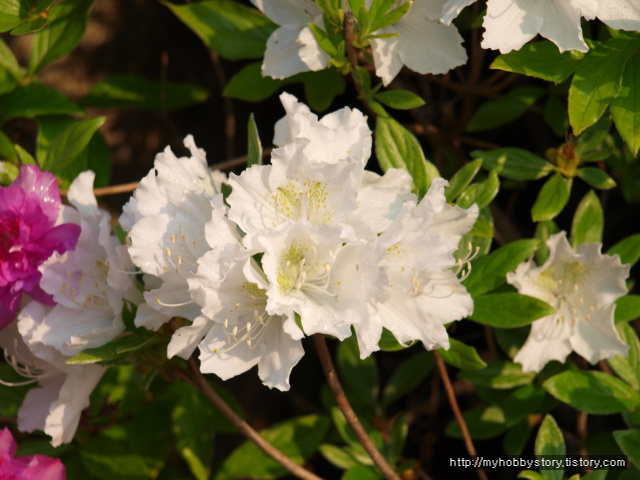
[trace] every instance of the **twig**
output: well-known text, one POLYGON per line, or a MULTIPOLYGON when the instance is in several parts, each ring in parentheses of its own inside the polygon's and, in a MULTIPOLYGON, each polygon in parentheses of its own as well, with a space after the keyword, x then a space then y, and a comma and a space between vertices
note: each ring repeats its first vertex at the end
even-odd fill
MULTIPOLYGON (((225 110, 225 137, 226 143, 225 150, 227 158, 234 156, 234 143, 236 128, 236 121, 234 105, 230 97, 222 96, 225 110)), ((220 58, 217 52, 211 50, 210 55, 214 69, 219 85, 221 92, 226 87, 227 79, 223 68, 220 61, 220 58)))
MULTIPOLYGON (((470 456, 474 457, 478 456, 476 450, 461 412, 444 362, 438 353, 433 351, 436 360, 436 364, 443 382, 451 408, 458 423, 462 434, 466 449, 470 456)), ((488 480, 488 478, 481 466, 477 466, 476 469, 478 476, 481 480, 488 480)))
POLYGON ((347 56, 351 65, 351 76, 358 94, 358 98, 362 101, 367 111, 373 118, 377 118, 378 114, 371 107, 368 102, 366 94, 363 89, 361 83, 356 80, 356 69, 358 65, 357 53, 354 47, 354 18, 353 13, 350 9, 345 12, 344 22, 343 25, 347 56))
POLYGON ((401 480, 372 442, 346 397, 336 373, 324 336, 318 333, 313 335, 314 344, 326 378, 336 402, 359 441, 374 463, 387 479, 392 480, 401 480))
POLYGON ((236 428, 250 440, 254 442, 259 448, 298 478, 306 480, 322 480, 321 478, 297 464, 265 440, 250 426, 232 410, 229 406, 214 390, 200 371, 196 362, 193 358, 189 358, 189 364, 192 376, 190 377, 183 373, 180 375, 187 381, 198 388, 233 424, 236 428))

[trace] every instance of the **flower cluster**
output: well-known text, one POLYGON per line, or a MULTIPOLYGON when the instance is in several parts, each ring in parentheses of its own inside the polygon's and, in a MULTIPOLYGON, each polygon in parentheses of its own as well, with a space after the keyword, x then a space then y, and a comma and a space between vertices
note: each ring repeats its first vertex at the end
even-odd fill
POLYGON ((60 459, 54 459, 40 454, 19 457, 15 457, 17 446, 15 441, 10 431, 5 427, 0 433, 0 478, 7 480, 66 480, 66 475, 65 468, 60 459))
POLYGON ((155 330, 175 315, 193 321, 175 332, 167 354, 187 358, 199 346, 201 370, 227 379, 258 365, 259 376, 267 386, 288 390, 290 372, 303 355, 301 337, 321 332, 344 340, 355 331, 363 358, 376 350, 384 327, 402 343, 420 339, 428 349, 449 347, 445 324, 470 314, 474 304, 451 267, 457 267, 453 256, 462 235, 470 230, 479 212, 475 205, 467 210, 446 204, 443 193, 447 182, 436 178, 427 194, 419 203, 411 192, 412 180, 405 170, 391 169, 383 176, 364 170, 371 152, 371 133, 361 112, 346 108, 319 119, 288 93, 280 96, 287 115, 277 123, 271 165, 256 165, 228 179, 210 174, 203 154, 188 136, 185 143, 193 156, 179 159, 169 150, 158 156, 154 169, 141 183, 120 221, 127 230, 132 261, 148 276, 153 289, 145 293, 146 304, 139 308, 135 324, 155 330), (224 203, 219 186, 223 180, 233 189, 224 203))

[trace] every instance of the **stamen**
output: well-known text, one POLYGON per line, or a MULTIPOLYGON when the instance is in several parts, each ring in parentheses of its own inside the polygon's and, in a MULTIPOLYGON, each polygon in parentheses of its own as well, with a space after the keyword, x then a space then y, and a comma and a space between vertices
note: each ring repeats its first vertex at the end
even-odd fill
POLYGON ((188 301, 183 303, 175 304, 170 304, 162 302, 159 298, 156 298, 155 302, 160 305, 166 307, 179 307, 191 304, 192 302, 193 304, 193 300, 188 301))

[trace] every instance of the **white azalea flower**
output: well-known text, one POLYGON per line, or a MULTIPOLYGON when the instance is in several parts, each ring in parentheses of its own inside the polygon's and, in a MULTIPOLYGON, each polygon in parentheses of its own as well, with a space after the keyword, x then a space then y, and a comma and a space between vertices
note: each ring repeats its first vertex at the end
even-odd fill
POLYGON ((279 80, 299 73, 311 70, 316 71, 327 68, 330 57, 324 52, 316 41, 308 25, 312 23, 323 28, 322 10, 313 2, 309 0, 251 0, 253 4, 275 23, 281 26, 268 38, 262 69, 263 76, 269 76, 279 80))
POLYGON ((425 74, 443 74, 456 67, 464 64, 467 60, 466 50, 461 45, 463 41, 455 26, 442 24, 439 20, 442 13, 442 0, 414 0, 407 14, 391 26, 378 30, 373 34, 398 34, 399 36, 388 38, 371 38, 371 45, 375 63, 376 73, 382 80, 386 87, 400 71, 403 65, 418 73, 425 74))
POLYGON ((625 281, 629 274, 630 267, 620 263, 619 256, 604 255, 600 252, 601 244, 581 244, 575 253, 568 242, 564 231, 551 236, 547 242, 550 252, 548 259, 541 267, 535 267, 531 259, 519 265, 515 272, 507 275, 507 282, 515 286, 520 293, 538 298, 548 303, 556 309, 556 313, 535 321, 526 342, 513 360, 522 364, 524 371, 540 371, 551 359, 563 362, 572 350, 593 364, 617 354, 626 355, 629 347, 623 343, 615 327, 613 319, 616 299, 627 293, 625 281))
POLYGON ((70 187, 68 199, 78 212, 69 208, 64 209, 65 221, 81 225, 81 233, 75 250, 61 254, 55 253, 39 267, 42 274, 41 287, 52 296, 57 305, 50 310, 31 334, 34 340, 53 347, 65 355, 72 355, 87 348, 102 346, 123 332, 125 328, 122 318, 123 298, 136 304, 142 302, 142 297, 127 272, 132 267, 125 246, 119 245, 116 238, 111 236, 110 215, 106 211, 99 209, 93 191, 94 172, 88 171, 79 175, 70 187))
POLYGON ((54 348, 39 341, 34 336, 51 308, 32 300, 18 315, 18 321, 11 324, 0 332, 0 344, 5 351, 5 356, 17 372, 29 379, 25 383, 39 382, 39 387, 33 388, 28 392, 18 413, 18 427, 21 431, 30 432, 42 430, 51 437, 51 444, 55 447, 72 441, 78 426, 82 411, 90 405, 89 396, 108 368, 98 365, 68 365, 64 362, 69 358, 54 348))

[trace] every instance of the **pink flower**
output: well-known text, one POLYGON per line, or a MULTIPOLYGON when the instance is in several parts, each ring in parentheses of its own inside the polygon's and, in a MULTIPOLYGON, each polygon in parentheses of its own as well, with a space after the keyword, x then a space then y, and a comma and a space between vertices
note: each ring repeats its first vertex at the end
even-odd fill
POLYGON ((39 454, 14 458, 17 449, 17 445, 10 431, 5 427, 0 433, 0 479, 5 480, 66 480, 66 474, 65 467, 60 459, 55 459, 39 454))
POLYGON ((22 292, 26 292, 34 299, 47 305, 54 305, 53 298, 39 287, 41 276, 37 267, 56 251, 61 254, 68 250, 74 249, 80 233, 80 226, 72 224, 56 225, 61 204, 60 196, 55 176, 47 172, 41 172, 36 165, 23 165, 16 180, 9 187, 0 187, 0 330, 14 319, 18 309, 22 292))

